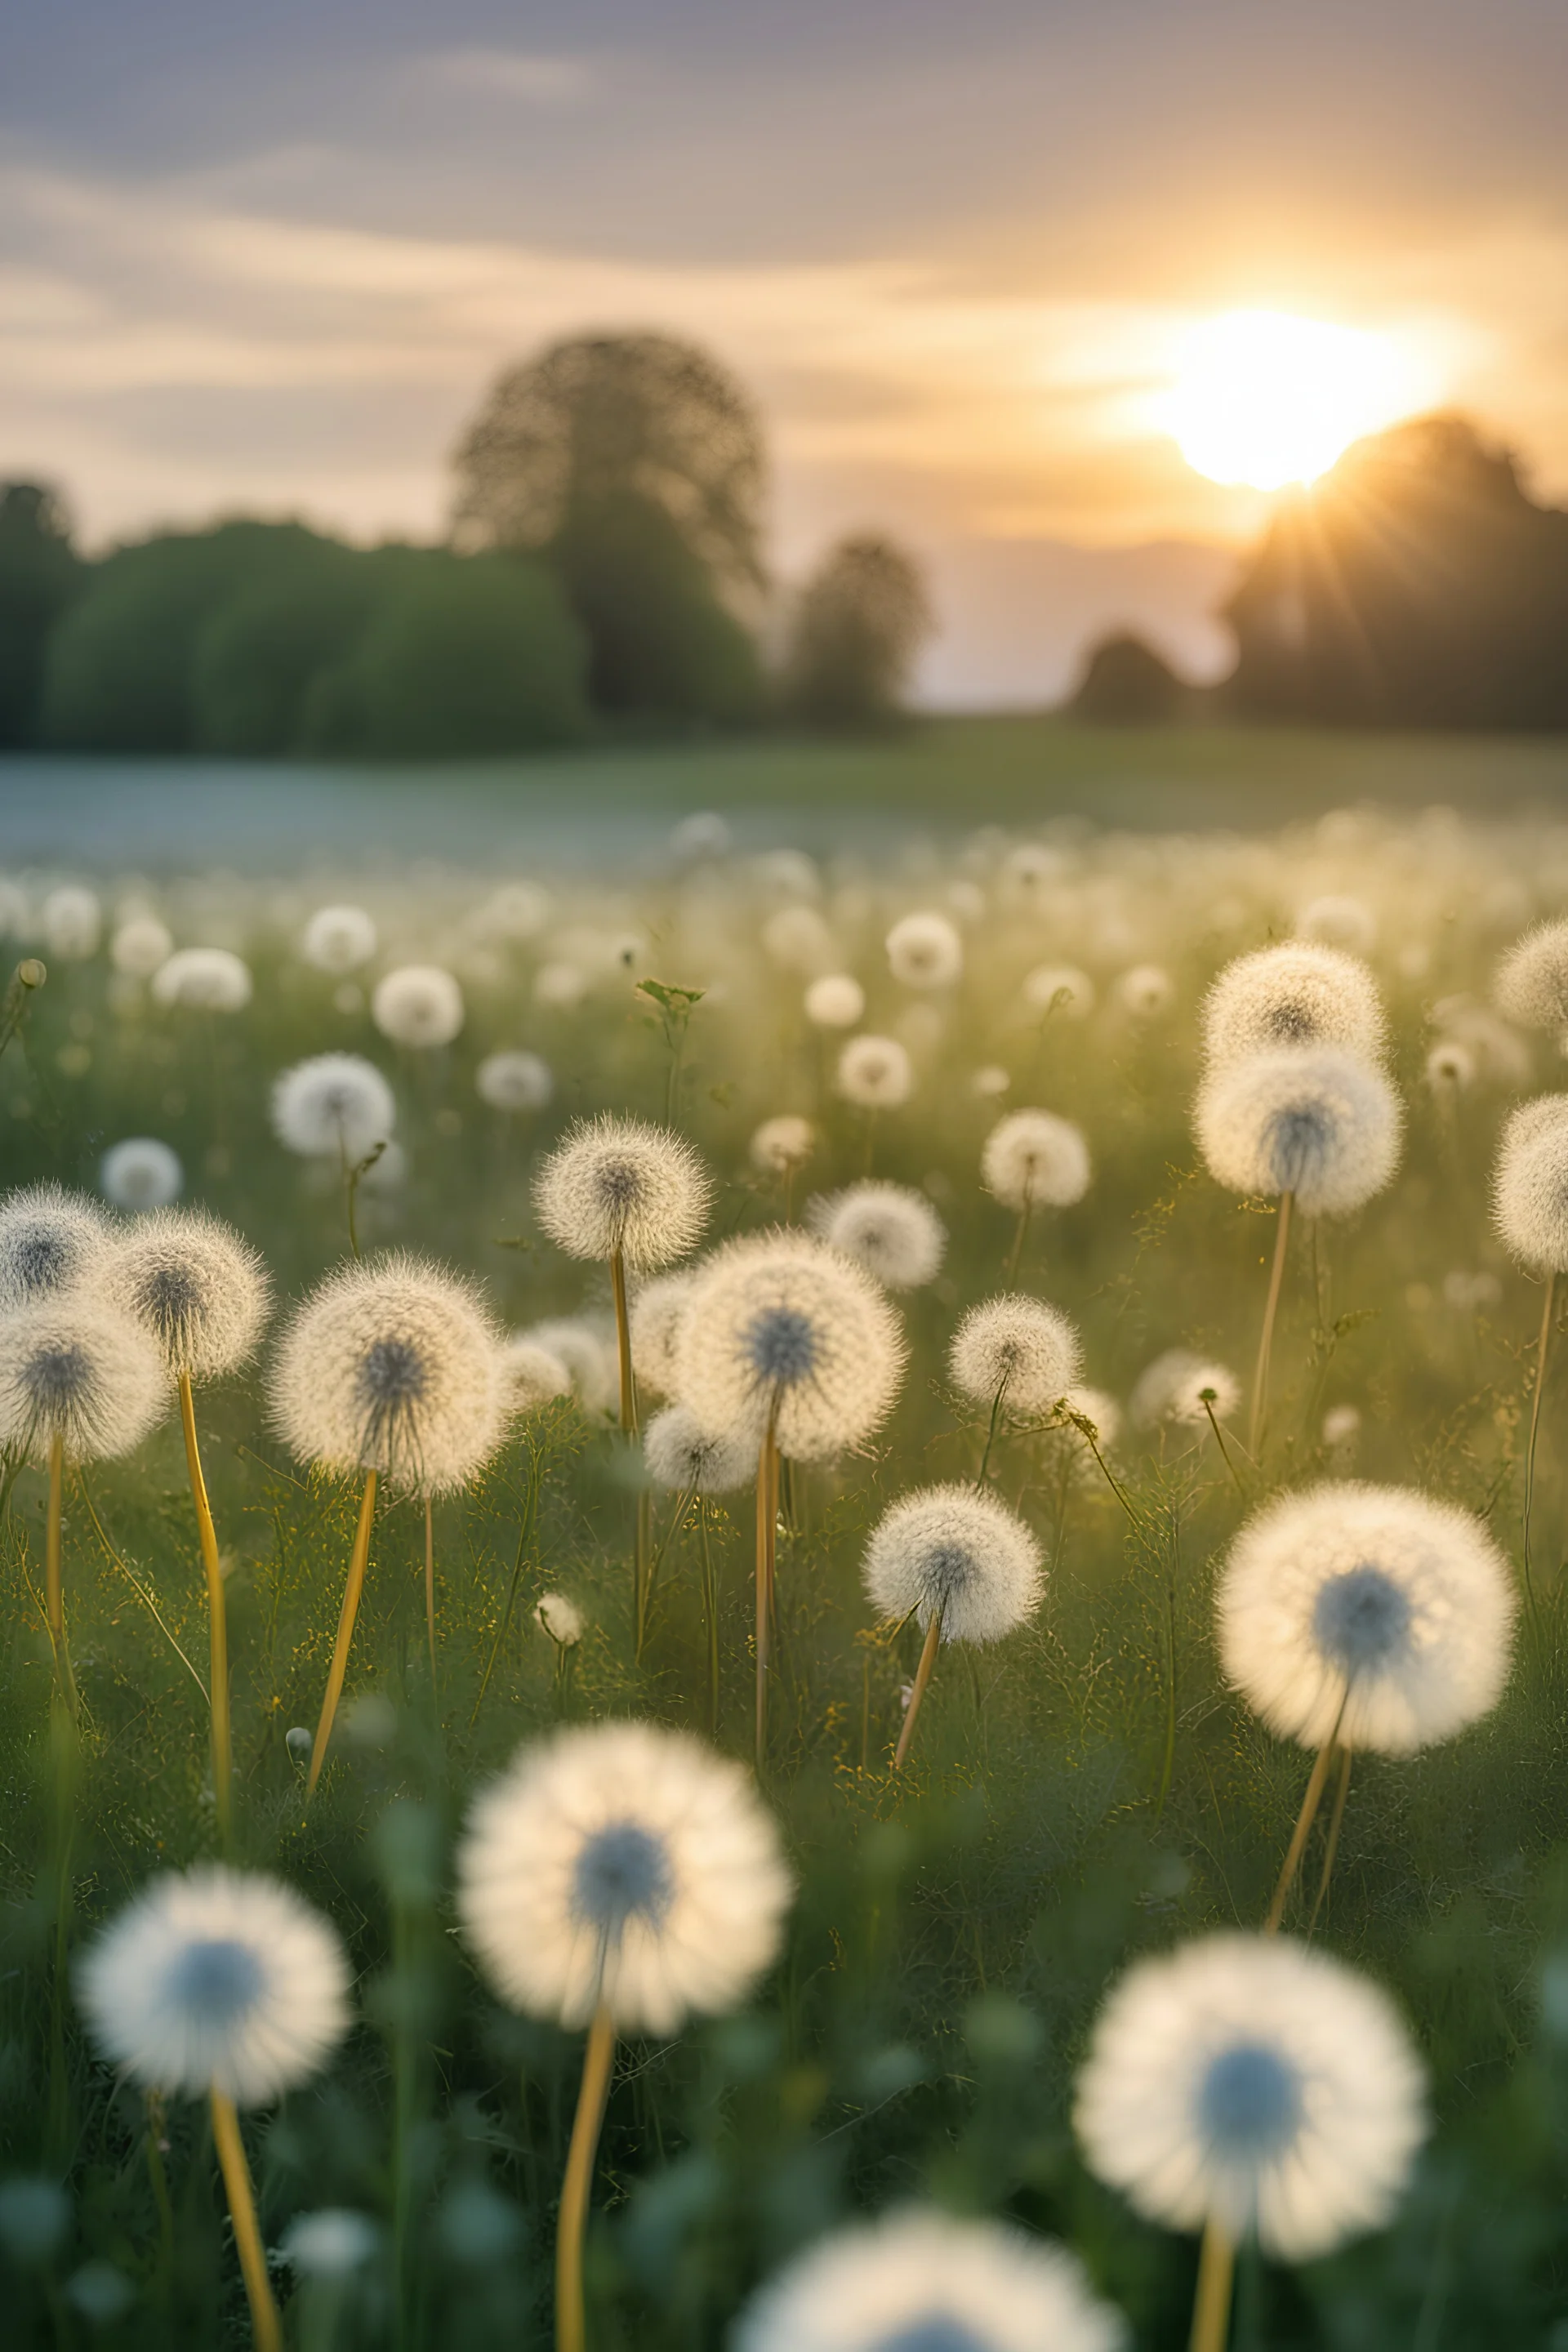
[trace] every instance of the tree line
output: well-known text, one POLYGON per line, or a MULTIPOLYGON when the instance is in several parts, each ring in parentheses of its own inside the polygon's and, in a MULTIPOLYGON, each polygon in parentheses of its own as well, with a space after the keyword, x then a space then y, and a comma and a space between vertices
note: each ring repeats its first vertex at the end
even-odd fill
POLYGON ((906 552, 878 535, 851 536, 834 547, 781 614, 762 556, 765 456, 759 419, 744 391, 702 351, 660 335, 619 335, 563 341, 500 377, 458 447, 451 534, 447 545, 356 548, 297 522, 224 521, 205 530, 159 533, 89 562, 76 551, 59 499, 36 483, 0 484, 0 747, 255 757, 422 759, 503 753, 616 734, 756 727, 778 719, 836 729, 883 724, 899 714, 931 617, 921 572, 906 552))

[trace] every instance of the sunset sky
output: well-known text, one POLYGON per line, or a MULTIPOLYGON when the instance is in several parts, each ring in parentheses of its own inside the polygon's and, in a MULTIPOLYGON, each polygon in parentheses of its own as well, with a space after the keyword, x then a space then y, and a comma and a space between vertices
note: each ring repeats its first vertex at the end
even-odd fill
POLYGON ((12 17, 0 100, 0 469, 58 479, 90 541, 225 509, 299 513, 364 536, 441 529, 451 444, 498 364, 573 328, 653 324, 698 336, 741 373, 764 404, 773 457, 773 552, 787 573, 847 525, 890 529, 928 557, 947 626, 925 681, 935 699, 995 699, 1056 691, 1083 635, 1125 613, 1188 662, 1215 667, 1224 642, 1204 615, 1268 499, 1195 472, 1171 437, 1173 386, 1217 315, 1264 309, 1367 331, 1392 372, 1392 406, 1463 405, 1522 452, 1538 491, 1568 500, 1568 9, 1556 0, 540 0, 529 6, 404 0, 61 0, 12 17))

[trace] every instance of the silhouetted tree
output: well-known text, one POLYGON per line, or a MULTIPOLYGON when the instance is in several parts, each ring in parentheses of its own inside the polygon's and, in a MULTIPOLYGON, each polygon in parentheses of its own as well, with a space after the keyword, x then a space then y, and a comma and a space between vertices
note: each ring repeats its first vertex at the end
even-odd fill
POLYGON ((1179 715, 1187 690, 1183 681, 1154 649, 1131 632, 1118 632, 1097 642, 1089 652, 1080 680, 1066 706, 1072 716, 1097 723, 1149 724, 1167 722, 1179 715))
POLYGON ((709 354, 683 341, 649 332, 570 338, 500 376, 456 453, 455 541, 459 547, 541 549, 554 541, 578 511, 632 493, 662 508, 725 595, 753 597, 763 579, 760 548, 764 454, 757 415, 744 390, 709 354))
POLYGON ((1355 445, 1318 484, 1282 506, 1226 612, 1238 638, 1238 661, 1226 698, 1242 713, 1343 723, 1510 729, 1568 726, 1568 514, 1538 506, 1521 487, 1512 457, 1483 444, 1473 426, 1457 416, 1419 419, 1355 445))
POLYGON ((933 622, 921 573, 913 559, 886 539, 865 536, 847 538, 833 548, 802 592, 795 609, 784 668, 784 699, 795 712, 813 724, 856 727, 883 723, 900 710, 921 646, 933 622))
POLYGON ((71 546, 68 521, 57 495, 43 486, 23 482, 0 483, 0 748, 19 748, 34 740, 40 708, 50 634, 80 586, 83 569, 71 546))

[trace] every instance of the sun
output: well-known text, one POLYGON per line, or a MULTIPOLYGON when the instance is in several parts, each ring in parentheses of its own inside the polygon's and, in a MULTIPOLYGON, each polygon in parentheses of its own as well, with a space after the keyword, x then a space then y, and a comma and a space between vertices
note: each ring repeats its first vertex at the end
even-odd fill
POLYGON ((1190 466, 1215 482, 1269 490, 1309 482, 1328 469, 1352 441, 1392 423, 1422 403, 1411 362, 1392 336, 1273 310, 1249 310, 1223 314, 1194 328, 1184 341, 1173 387, 1163 404, 1163 420, 1190 466))

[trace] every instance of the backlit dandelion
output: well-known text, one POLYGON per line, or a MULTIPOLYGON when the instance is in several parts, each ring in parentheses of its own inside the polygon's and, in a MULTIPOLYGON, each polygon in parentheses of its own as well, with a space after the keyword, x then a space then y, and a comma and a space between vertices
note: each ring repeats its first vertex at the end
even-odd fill
POLYGON ((547 922, 551 908, 550 893, 540 885, 527 880, 503 884, 490 895, 474 913, 472 928, 481 938, 515 942, 524 941, 536 937, 547 922))
POLYGON ((349 2029, 347 1958, 334 1928, 287 1886, 268 1877, 214 1868, 156 1878, 100 1935, 79 1964, 78 1997, 100 2054, 162 2095, 206 2096, 258 2347, 279 2352, 282 2340, 236 2108, 270 2103, 316 2074, 349 2029))
POLYGON ((961 976, 963 966, 963 940, 953 921, 939 912, 925 910, 903 917, 888 933, 885 945, 890 976, 907 987, 927 989, 949 986, 961 976))
POLYGON ((1376 943, 1378 928, 1375 917, 1364 902, 1346 894, 1321 894, 1302 907, 1296 919, 1297 937, 1363 956, 1369 955, 1376 943))
POLYGON ((694 1248, 708 1220, 711 1182, 697 1152, 674 1131, 639 1119, 606 1116, 578 1122, 545 1160, 535 1184, 535 1202, 541 1223, 552 1240, 571 1256, 649 1271, 670 1265, 694 1248))
POLYGON ((854 1027, 865 1014, 866 1000, 864 988, 852 975, 827 972, 811 982, 805 993, 804 1007, 808 1022, 822 1029, 846 1029, 854 1027))
POLYGON ((240 957, 226 949, 197 947, 174 951, 152 976, 151 992, 153 1001, 162 1006, 231 1014, 244 1009, 252 1001, 253 982, 249 969, 240 957))
POLYGON ((313 1056, 285 1070, 273 1084, 271 1113, 274 1132, 288 1150, 302 1157, 337 1158, 346 1168, 356 1164, 392 1136, 395 1123, 395 1107, 391 1088, 381 1072, 361 1055, 336 1053, 313 1056))
POLYGON ((1493 988, 1498 1007, 1509 1019, 1525 1026, 1562 1031, 1568 1027, 1568 920, 1557 919, 1538 925, 1517 941, 1500 963, 1493 988))
POLYGON ((1429 1089, 1438 1101, 1448 1104, 1472 1088, 1479 1076, 1476 1058, 1470 1048, 1458 1039, 1444 1037, 1436 1043, 1426 1056, 1425 1073, 1429 1089))
POLYGON ((615 1329, 610 1319, 582 1316, 547 1319, 531 1326, 516 1337, 547 1351, 565 1367, 573 1391, 586 1416, 597 1421, 615 1409, 618 1381, 615 1329))
POLYGON ((775 1958, 793 1887, 774 1824, 742 1769, 688 1735, 629 1721, 563 1731, 523 1750, 507 1773, 477 1798, 458 1854, 458 1911, 465 1934, 500 1999, 524 2013, 589 2032, 583 2082, 557 2224, 557 2339, 563 2352, 581 2352, 584 2338, 581 2246, 594 2162, 617 2032, 675 2034, 691 2013, 716 2014, 736 2007, 775 1958))
POLYGON ((797 2257, 749 2303, 731 2336, 732 2352, 1122 2352, 1129 2339, 1119 2314, 1097 2298, 1079 2263, 1067 2250, 990 2221, 962 2220, 924 2209, 901 2210, 877 2221, 840 2229, 797 2257))
POLYGON ((572 1376, 561 1356, 524 1335, 517 1333, 504 1343, 504 1358, 512 1410, 521 1412, 533 1412, 555 1398, 572 1393, 572 1376))
POLYGON ((846 1101, 871 1111, 900 1107, 908 1100, 914 1087, 913 1067, 907 1049, 895 1039, 863 1034, 845 1045, 837 1066, 837 1088, 846 1101))
POLYGON ((820 913, 809 905, 795 904, 777 909, 762 926, 761 938, 763 950, 771 961, 782 969, 803 973, 820 973, 831 965, 837 951, 832 935, 820 913))
POLYGON ((763 1121, 752 1133, 748 1152, 752 1165, 763 1173, 784 1177, 806 1164, 816 1149, 816 1132, 811 1121, 798 1115, 783 1114, 763 1121))
POLYGON ((807 1222, 820 1238, 860 1265, 890 1290, 921 1288, 934 1280, 941 1269, 947 1244, 947 1231, 926 1196, 910 1188, 889 1182, 867 1181, 810 1203, 807 1222))
POLYGON ((90 1198, 50 1182, 17 1189, 0 1198, 0 1317, 72 1289, 95 1276, 110 1230, 102 1211, 90 1198))
POLYGON ((431 1050, 452 1043, 464 1026, 465 1006, 461 987, 451 972, 438 966, 407 965, 390 971, 377 983, 371 998, 372 1018, 377 1029, 394 1044, 415 1050, 431 1050))
POLYGON ((1229 963, 1214 982, 1202 1008, 1203 1049, 1211 1070, 1232 1062, 1291 1048, 1324 1047, 1373 1061, 1384 1051, 1387 1027, 1374 975, 1359 959, 1327 945, 1300 941, 1255 950, 1229 963))
POLYGON ((300 940, 300 950, 305 961, 321 971, 341 978, 362 968, 374 957, 379 944, 376 924, 365 909, 351 904, 335 903, 320 908, 310 919, 300 940))
POLYGON ((1241 1401, 1240 1382, 1227 1367, 1191 1350, 1179 1349, 1165 1351, 1147 1367, 1134 1386, 1130 1401, 1130 1415, 1136 1428, 1152 1431, 1163 1427, 1207 1429, 1211 1413, 1215 1423, 1234 1420, 1241 1401))
POLYGON ((489 1107, 510 1115, 532 1112, 549 1106, 555 1086, 550 1066, 538 1055, 521 1050, 508 1050, 489 1055, 480 1064, 474 1078, 478 1093, 489 1107))
POLYGON ((1308 2260, 1390 2221, 1403 2195, 1427 2127, 1423 2072, 1405 2024, 1382 1990, 1326 1954, 1286 1941, 1235 1934, 1214 1936, 1135 1964, 1113 1989, 1100 2016, 1076 2090, 1075 2126, 1090 2168, 1148 2219, 1182 2231, 1205 2231, 1192 2341, 1194 2352, 1220 2352, 1226 2341, 1236 2247, 1254 2236, 1267 2254, 1284 2261, 1308 2260))
POLYGON ((1008 1114, 992 1129, 984 1148, 981 1174, 985 1189, 1005 1206, 1024 1213, 1041 1207, 1061 1207, 1075 1204, 1088 1192, 1091 1172, 1089 1156, 1081 1131, 1070 1122, 1045 1110, 1024 1108, 1008 1114))
POLYGON ((750 1428, 715 1433, 705 1431, 688 1407, 676 1403, 649 1420, 643 1436, 644 1457, 650 1478, 665 1490, 689 1495, 730 1493, 750 1484, 755 1473, 757 1448, 750 1428))
POLYGON ((1057 1307, 1022 1294, 1011 1293, 984 1301, 966 1310, 954 1333, 948 1358, 950 1376, 960 1391, 975 1402, 1021 1419, 1047 1415, 1075 1381, 1079 1367, 1079 1341, 1074 1326, 1057 1307))
POLYGON ((184 1187, 184 1168, 177 1153, 162 1139, 145 1137, 126 1139, 111 1146, 100 1163, 100 1185, 104 1195, 113 1205, 135 1213, 153 1211, 168 1205, 180 1198, 184 1187))
POLYGON ((1086 1018, 1095 1006, 1098 993, 1089 975, 1074 965, 1044 964, 1035 968, 1025 978, 1022 993, 1026 1006, 1050 1020, 1079 1021, 1086 1018))
POLYGON ((147 980, 170 959, 174 950, 174 941, 166 926, 153 916, 142 914, 129 916, 113 932, 110 946, 110 961, 116 971, 132 980, 147 980))
POLYGON ((643 1286, 631 1300, 629 1310, 630 1338, 634 1371, 639 1388, 658 1398, 668 1398, 675 1393, 677 1345, 680 1326, 701 1276, 695 1268, 659 1276, 643 1286))
POLYGON ((566 1595, 557 1592, 549 1592, 541 1596, 534 1609, 534 1618, 541 1630, 561 1649, 574 1648, 581 1643, 585 1628, 582 1612, 566 1595))
POLYGON ((38 917, 46 952, 49 958, 62 961, 83 961, 96 954, 102 932, 102 908, 95 892, 78 885, 63 885, 48 892, 42 903, 38 917))
POLYGON ((1526 1589, 1533 1607, 1531 1542, 1535 1463, 1559 1277, 1568 1267, 1568 1095, 1548 1095, 1521 1105, 1510 1116, 1500 1142, 1493 1181, 1493 1221, 1500 1236, 1516 1261, 1531 1272, 1545 1276, 1527 1444, 1523 1525, 1523 1562, 1526 1589))
POLYGON ((1161 966, 1145 963, 1131 967, 1121 974, 1116 982, 1114 992, 1118 1003, 1126 1013, 1140 1021, 1152 1021, 1169 1009, 1174 998, 1174 984, 1169 973, 1161 966))
POLYGON ((1060 1400, 1059 1418, 1048 1432, 1049 1450, 1061 1473, 1063 1505, 1068 1485, 1091 1486, 1102 1477, 1102 1465, 1119 1444, 1124 1418, 1121 1403, 1107 1391, 1094 1387, 1076 1386, 1068 1389, 1060 1400))
POLYGON ((884 1620, 899 1623, 914 1614, 925 1636, 912 1694, 896 1749, 894 1769, 902 1768, 942 1641, 992 1643, 1016 1630, 1038 1606, 1044 1583, 1039 1548, 1029 1528, 1016 1513, 972 1486, 944 1484, 908 1494, 885 1513, 871 1533, 862 1569, 867 1594, 884 1620))

